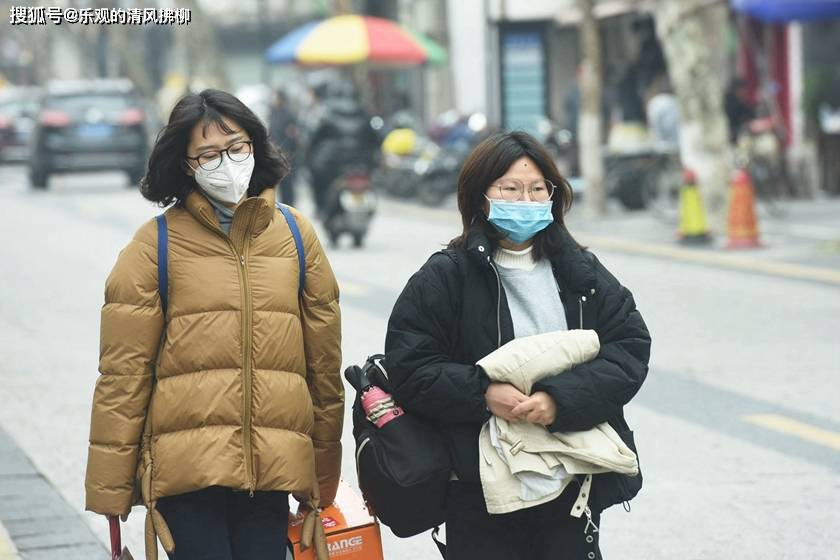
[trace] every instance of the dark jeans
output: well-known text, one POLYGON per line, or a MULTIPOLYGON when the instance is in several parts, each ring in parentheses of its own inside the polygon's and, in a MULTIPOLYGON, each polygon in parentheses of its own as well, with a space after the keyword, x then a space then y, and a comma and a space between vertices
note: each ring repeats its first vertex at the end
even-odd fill
POLYGON ((289 506, 287 492, 256 492, 252 498, 248 492, 234 491, 229 488, 214 486, 197 491, 170 497, 165 497, 158 500, 157 508, 164 518, 171 531, 176 549, 170 560, 285 560, 289 506))
MULTIPOLYGON (((593 532, 591 527, 584 533, 588 521, 585 515, 580 518, 572 517, 570 512, 580 486, 573 482, 560 497, 548 503, 506 514, 490 515, 487 511, 480 484, 456 481, 450 483, 447 498, 446 528, 447 560, 562 560, 566 559, 583 560, 601 560, 598 532, 593 532)), ((599 516, 593 513, 593 522, 600 527, 599 516)))

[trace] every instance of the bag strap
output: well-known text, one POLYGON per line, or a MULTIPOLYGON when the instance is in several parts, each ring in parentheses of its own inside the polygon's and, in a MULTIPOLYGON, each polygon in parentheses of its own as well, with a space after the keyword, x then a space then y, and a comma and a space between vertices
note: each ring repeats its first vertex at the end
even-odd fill
POLYGON ((162 307, 164 315, 166 315, 168 304, 168 231, 166 218, 164 214, 156 216, 158 236, 158 284, 162 307))
POLYGON ((299 295, 304 294, 305 282, 305 256, 303 243, 301 234, 293 215, 287 206, 277 202, 276 206, 283 215, 290 229, 293 236, 297 251, 299 266, 299 295))
POLYGON ((118 516, 108 516, 110 532, 111 554, 112 560, 118 560, 120 559, 122 547, 121 542, 121 535, 120 520, 118 516))
POLYGON ((431 536, 441 555, 445 559, 446 557, 446 544, 441 542, 438 538, 440 529, 439 525, 432 530, 431 536))

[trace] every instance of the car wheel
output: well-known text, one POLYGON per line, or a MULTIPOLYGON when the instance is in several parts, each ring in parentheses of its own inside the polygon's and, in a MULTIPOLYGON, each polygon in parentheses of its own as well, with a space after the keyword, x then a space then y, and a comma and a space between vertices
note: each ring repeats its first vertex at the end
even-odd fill
POLYGON ((35 189, 43 190, 47 188, 49 173, 45 169, 41 168, 31 168, 29 176, 31 187, 35 189))

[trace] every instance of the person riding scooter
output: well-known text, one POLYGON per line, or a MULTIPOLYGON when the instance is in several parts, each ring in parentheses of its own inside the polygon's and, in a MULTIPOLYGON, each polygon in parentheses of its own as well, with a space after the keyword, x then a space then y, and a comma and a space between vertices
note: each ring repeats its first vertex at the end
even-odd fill
POLYGON ((357 97, 355 90, 349 83, 334 84, 327 88, 322 99, 323 113, 318 123, 314 126, 310 139, 306 161, 312 180, 313 195, 319 215, 324 219, 328 208, 328 195, 331 185, 349 167, 369 174, 376 164, 381 139, 370 125, 370 119, 357 97))

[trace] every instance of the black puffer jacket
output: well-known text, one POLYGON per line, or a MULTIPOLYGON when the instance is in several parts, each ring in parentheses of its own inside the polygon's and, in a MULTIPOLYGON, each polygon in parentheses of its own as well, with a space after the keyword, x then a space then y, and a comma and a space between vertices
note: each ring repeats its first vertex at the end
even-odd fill
POLYGON ((358 167, 370 170, 375 166, 381 140, 370 126, 370 119, 360 104, 352 98, 331 98, 324 102, 324 115, 316 126, 311 138, 306 163, 310 170, 320 174, 329 174, 337 176, 343 168, 350 166, 358 167))
MULTIPOLYGON (((490 381, 475 362, 515 337, 505 294, 491 257, 493 248, 479 226, 469 232, 466 248, 436 252, 410 280, 398 299, 390 317, 385 349, 386 362, 395 396, 403 407, 435 421, 447 435, 454 470, 461 480, 479 481, 478 437, 481 426, 489 417, 483 395, 490 381)), ((558 282, 569 328, 592 328, 598 333, 602 347, 596 359, 534 385, 533 391, 547 391, 557 403, 556 421, 548 428, 552 431, 581 431, 608 420, 627 444, 635 450, 633 435, 624 419, 623 408, 638 391, 647 374, 651 338, 631 295, 603 266, 592 253, 581 249, 565 230, 554 224, 547 233, 562 245, 560 254, 550 259, 558 282)), ((632 498, 641 487, 641 474, 635 477, 608 473, 594 476, 590 506, 595 512, 632 498)))

